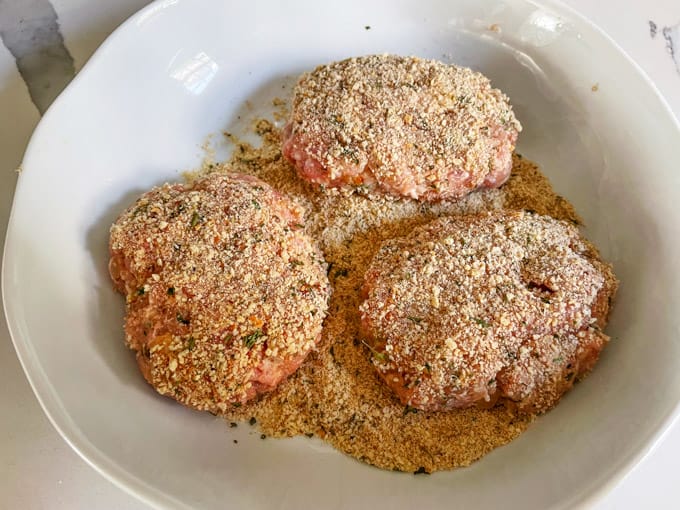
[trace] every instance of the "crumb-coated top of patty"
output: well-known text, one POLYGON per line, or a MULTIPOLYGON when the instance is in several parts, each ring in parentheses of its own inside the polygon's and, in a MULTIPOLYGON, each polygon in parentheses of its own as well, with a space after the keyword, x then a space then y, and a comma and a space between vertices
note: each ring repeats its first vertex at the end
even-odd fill
POLYGON ((485 76, 470 69, 432 60, 391 55, 372 55, 344 60, 319 67, 301 77, 295 89, 290 120, 284 132, 284 155, 294 162, 303 176, 321 184, 374 187, 388 193, 429 200, 437 200, 461 196, 480 186, 494 187, 502 184, 509 174, 515 139, 521 128, 504 93, 493 88, 485 76))
POLYGON ((228 404, 244 402, 262 389, 268 389, 296 367, 319 339, 330 291, 325 262, 315 244, 302 230, 302 209, 257 178, 240 174, 213 174, 190 185, 167 184, 147 192, 121 215, 110 229, 110 272, 118 290, 127 296, 126 338, 129 346, 138 351, 138 360, 145 377, 159 391, 195 408, 219 412, 228 404), (271 378, 267 370, 276 372, 271 378))
MULTIPOLYGON (((570 363, 557 354, 545 363, 528 363, 525 358, 560 351, 575 359, 579 356, 591 367, 604 342, 590 342, 598 347, 594 355, 577 353, 579 337, 597 335, 606 322, 610 301, 616 288, 616 280, 609 266, 600 261, 596 251, 571 224, 528 212, 497 212, 478 216, 444 217, 413 230, 410 235, 384 243, 375 256, 365 276, 364 291, 366 298, 361 306, 362 326, 373 353, 373 361, 380 374, 406 404, 425 409, 447 409, 466 406, 489 399, 498 392, 497 374, 520 359, 527 381, 508 380, 508 394, 517 399, 526 398, 533 389, 532 380, 547 384, 553 377, 552 371, 570 363), (540 347, 546 352, 529 352, 540 347)), ((543 408, 560 396, 553 395, 543 408)))

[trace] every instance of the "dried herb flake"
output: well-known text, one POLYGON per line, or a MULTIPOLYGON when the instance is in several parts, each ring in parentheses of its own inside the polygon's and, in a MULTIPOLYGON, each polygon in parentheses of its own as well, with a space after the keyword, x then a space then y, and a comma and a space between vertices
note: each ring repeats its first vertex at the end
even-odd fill
POLYGON ((418 409, 409 405, 405 405, 407 406, 404 409, 403 416, 405 416, 410 413, 416 414, 418 411, 418 409))
POLYGON ((256 341, 264 335, 262 331, 258 329, 252 333, 242 338, 246 347, 250 349, 251 348, 255 345, 256 341))
POLYGON ((201 218, 200 214, 196 211, 194 211, 194 212, 191 219, 190 224, 192 228, 197 226, 201 220, 201 218))
POLYGON ((486 328, 491 326, 492 325, 488 322, 480 318, 476 317, 475 316, 474 320, 477 324, 481 326, 486 328))

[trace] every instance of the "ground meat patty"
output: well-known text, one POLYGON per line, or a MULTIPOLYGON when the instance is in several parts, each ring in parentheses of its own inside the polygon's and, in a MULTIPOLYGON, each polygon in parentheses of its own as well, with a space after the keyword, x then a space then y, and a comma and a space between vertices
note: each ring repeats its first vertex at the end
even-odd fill
POLYGON ((375 256, 365 276, 365 300, 360 307, 363 331, 378 371, 404 404, 424 410, 444 410, 475 405, 490 405, 499 397, 506 397, 528 412, 542 412, 552 407, 574 382, 592 368, 608 338, 602 333, 617 284, 610 267, 601 261, 595 249, 568 223, 532 213, 503 211, 477 216, 441 218, 413 230, 410 235, 384 243, 375 256))
POLYGON ((303 231, 301 208, 257 178, 240 174, 214 174, 188 185, 166 184, 145 194, 117 219, 110 231, 110 273, 116 289, 127 296, 126 342, 137 354, 137 360, 144 377, 161 393, 192 407, 217 413, 271 389, 298 367, 319 340, 330 292, 325 263, 317 247, 303 231))
POLYGON ((283 154, 297 169, 301 177, 319 184, 335 187, 356 187, 424 200, 435 201, 463 196, 476 188, 501 186, 509 176, 512 165, 512 153, 518 133, 521 129, 504 94, 491 86, 489 80, 481 74, 470 69, 419 58, 382 55, 353 58, 322 66, 301 77, 295 89, 290 119, 283 131, 283 154))

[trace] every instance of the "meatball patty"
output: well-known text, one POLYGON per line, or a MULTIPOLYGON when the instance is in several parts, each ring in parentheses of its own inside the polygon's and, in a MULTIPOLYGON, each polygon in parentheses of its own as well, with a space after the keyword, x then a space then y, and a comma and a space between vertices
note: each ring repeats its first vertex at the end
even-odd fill
POLYGON ((216 413, 249 400, 259 393, 271 390, 298 367, 319 340, 330 292, 325 263, 317 246, 302 230, 302 209, 257 178, 239 174, 213 174, 190 185, 167 184, 147 192, 117 219, 110 231, 110 273, 116 289, 127 296, 126 343, 136 351, 139 366, 145 378, 159 392, 194 408, 216 413))
POLYGON ((499 396, 515 401, 520 408, 530 412, 542 412, 552 407, 574 382, 592 368, 608 339, 602 332, 618 284, 610 267, 601 261, 595 249, 568 223, 532 213, 503 211, 476 216, 440 218, 413 230, 410 235, 383 243, 365 274, 364 301, 360 307, 363 333, 373 354, 373 362, 381 376, 404 404, 425 410, 444 410, 475 405, 491 405, 499 396))
POLYGON ((296 168, 300 176, 315 183, 336 187, 356 187, 424 200, 435 201, 460 197, 477 188, 498 187, 508 179, 512 165, 512 153, 520 127, 505 95, 492 87, 486 77, 470 69, 419 58, 388 55, 374 55, 344 60, 319 67, 301 77, 295 89, 290 119, 283 131, 283 154, 296 168))

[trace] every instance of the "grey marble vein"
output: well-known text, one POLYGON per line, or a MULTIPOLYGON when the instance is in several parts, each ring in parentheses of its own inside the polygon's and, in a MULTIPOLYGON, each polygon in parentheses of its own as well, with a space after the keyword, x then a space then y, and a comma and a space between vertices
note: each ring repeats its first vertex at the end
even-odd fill
POLYGON ((57 15, 49 0, 0 0, 0 36, 4 44, 14 57, 19 71, 26 84, 33 103, 42 114, 73 77, 75 73, 74 60, 65 46, 63 37, 60 31, 57 15))
POLYGON ((675 64, 676 70, 680 75, 680 21, 678 24, 671 26, 665 26, 662 30, 662 34, 666 42, 666 47, 675 64))
MULTIPOLYGON (((674 63, 677 72, 680 76, 680 21, 676 24, 671 26, 666 26, 662 27, 661 32, 666 44, 666 49, 674 63)), ((659 32, 657 24, 654 21, 648 20, 650 37, 654 39, 659 32)))

